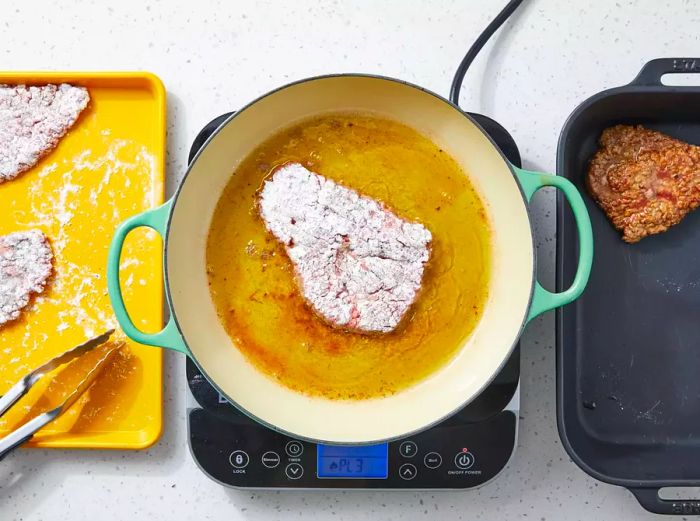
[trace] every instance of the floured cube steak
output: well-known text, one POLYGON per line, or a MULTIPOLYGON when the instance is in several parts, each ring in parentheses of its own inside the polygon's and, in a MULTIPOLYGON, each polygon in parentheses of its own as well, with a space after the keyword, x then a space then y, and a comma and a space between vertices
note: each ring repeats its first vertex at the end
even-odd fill
POLYGON ((331 325, 361 332, 386 333, 396 328, 419 293, 426 263, 430 258, 431 233, 423 225, 402 220, 383 204, 310 171, 298 163, 289 163, 278 168, 264 184, 259 196, 259 211, 269 231, 283 244, 295 268, 302 295, 314 310, 331 325))
POLYGON ((56 85, 50 84, 45 86, 0 85, 0 183, 11 180, 23 172, 31 168, 44 156, 56 147, 61 139, 73 125, 89 102, 89 94, 87 89, 66 84, 56 85))
POLYGON ((587 180, 588 189, 615 227, 622 232, 624 241, 634 243, 649 235, 665 232, 668 228, 679 223, 686 215, 700 205, 700 147, 679 141, 659 132, 650 130, 640 126, 617 125, 603 131, 599 142, 600 147, 591 160, 587 180))
POLYGON ((47 237, 40 231, 34 230, 23 232, 17 232, 6 235, 0 236, 0 326, 5 323, 18 318, 22 309, 29 304, 31 295, 40 293, 45 289, 46 283, 52 272, 52 262, 53 256, 47 237))

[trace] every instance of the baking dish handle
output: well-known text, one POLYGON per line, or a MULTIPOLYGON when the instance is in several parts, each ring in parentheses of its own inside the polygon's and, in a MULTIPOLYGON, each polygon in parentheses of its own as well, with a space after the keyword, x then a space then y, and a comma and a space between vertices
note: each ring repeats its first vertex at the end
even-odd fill
POLYGON ((168 201, 160 207, 146 211, 130 218, 122 223, 117 229, 111 243, 108 256, 107 271, 107 284, 109 295, 117 320, 125 334, 131 339, 143 344, 167 348, 184 353, 189 356, 189 352, 179 332, 171 311, 169 321, 160 332, 152 334, 146 333, 136 327, 126 309, 121 290, 119 278, 120 260, 123 244, 127 236, 133 229, 144 226, 153 229, 165 239, 168 219, 170 212, 172 201, 168 201))
POLYGON ((535 192, 544 187, 551 186, 560 190, 568 201, 572 209, 577 226, 579 238, 579 257, 577 270, 571 286, 563 292, 555 293, 544 289, 539 282, 535 281, 533 296, 527 318, 527 322, 545 312, 570 303, 581 295, 588 281, 592 265, 593 251, 593 240, 591 222, 584 202, 576 187, 568 180, 562 177, 548 174, 528 171, 512 166, 528 202, 530 201, 535 192))
POLYGON ((675 515, 684 515, 684 516, 700 514, 700 500, 667 500, 660 497, 658 488, 629 488, 643 508, 650 512, 658 514, 675 515))
POLYGON ((662 76, 666 74, 681 73, 700 73, 700 58, 658 58, 647 62, 630 85, 651 86, 659 86, 664 84, 661 81, 662 76))

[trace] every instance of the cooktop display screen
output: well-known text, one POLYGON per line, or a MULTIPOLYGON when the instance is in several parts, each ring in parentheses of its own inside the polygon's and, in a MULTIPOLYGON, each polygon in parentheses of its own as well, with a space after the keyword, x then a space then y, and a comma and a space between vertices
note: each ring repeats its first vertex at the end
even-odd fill
POLYGON ((355 478, 386 479, 388 475, 388 443, 364 446, 343 446, 317 445, 317 478, 355 478))

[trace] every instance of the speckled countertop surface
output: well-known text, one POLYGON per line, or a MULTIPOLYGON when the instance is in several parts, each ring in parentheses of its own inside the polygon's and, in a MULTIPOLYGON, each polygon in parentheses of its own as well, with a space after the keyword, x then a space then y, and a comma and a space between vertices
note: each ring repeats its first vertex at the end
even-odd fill
MULTIPOLYGON (((53 69, 64 70, 148 69, 161 77, 168 89, 168 190, 170 194, 183 173, 189 146, 199 128, 213 116, 236 107, 281 84, 315 74, 334 72, 371 72, 407 79, 446 96, 454 69, 467 48, 505 1, 486 0, 421 2, 409 0, 322 2, 133 1, 93 4, 44 0, 30 3, 9 0, 0 7, 0 67, 9 70, 53 69)), ((553 316, 547 315, 529 326, 523 338, 521 420, 519 444, 513 460, 499 478, 477 491, 433 493, 420 492, 254 493, 221 488, 198 470, 189 454, 186 439, 184 358, 166 353, 165 428, 161 442, 146 452, 22 450, 0 463, 0 520, 249 519, 401 519, 430 519, 637 520, 647 516, 627 491, 593 481, 570 461, 559 443, 555 422, 553 316)), ((526 0, 525 5, 482 52, 465 81, 462 107, 489 115, 507 127, 517 140, 527 168, 554 170, 557 137, 567 116, 579 102, 597 91, 631 81, 643 63, 654 57, 697 55, 700 48, 700 5, 692 0, 589 1, 526 0)), ((542 280, 552 281, 554 215, 552 193, 539 194, 534 208, 542 280)))

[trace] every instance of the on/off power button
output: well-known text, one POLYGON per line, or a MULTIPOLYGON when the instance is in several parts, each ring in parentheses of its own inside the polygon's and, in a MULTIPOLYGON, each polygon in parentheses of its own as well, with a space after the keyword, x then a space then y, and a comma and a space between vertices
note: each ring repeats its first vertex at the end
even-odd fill
POLYGON ((474 465, 475 461, 473 454, 467 451, 463 451, 458 453, 455 457, 455 464, 457 468, 465 470, 470 468, 474 465))

